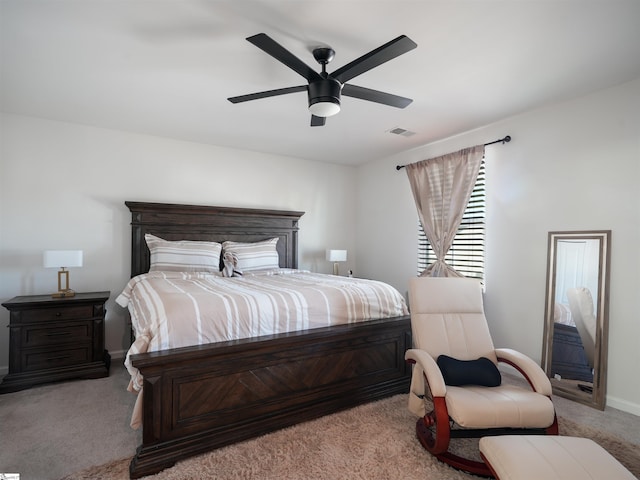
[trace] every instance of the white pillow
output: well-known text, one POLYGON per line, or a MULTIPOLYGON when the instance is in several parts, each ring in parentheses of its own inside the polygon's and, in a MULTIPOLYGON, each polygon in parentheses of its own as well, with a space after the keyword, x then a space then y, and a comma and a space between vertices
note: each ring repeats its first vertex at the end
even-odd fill
POLYGON ((169 271, 218 273, 220 270, 220 257, 222 249, 222 245, 216 242, 198 241, 168 241, 150 234, 145 234, 145 240, 150 251, 150 271, 169 271))
POLYGON ((247 243, 228 241, 223 242, 222 246, 224 250, 225 267, 230 256, 233 258, 233 269, 237 272, 248 272, 254 270, 266 269, 279 267, 279 256, 276 248, 278 237, 259 242, 247 243))

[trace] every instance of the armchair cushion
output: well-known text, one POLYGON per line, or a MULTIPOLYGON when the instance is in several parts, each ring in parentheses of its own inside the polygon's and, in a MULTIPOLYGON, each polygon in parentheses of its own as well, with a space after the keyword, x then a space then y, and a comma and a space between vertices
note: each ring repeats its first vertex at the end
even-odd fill
POLYGON ((490 388, 479 386, 448 387, 445 399, 449 417, 462 427, 475 429, 482 428, 546 428, 554 424, 555 412, 551 399, 525 388, 504 383, 498 387, 490 388))
POLYGON ((437 364, 441 371, 446 385, 454 386, 475 385, 489 387, 495 387, 501 385, 501 375, 496 365, 490 359, 483 357, 473 360, 459 360, 446 355, 438 355, 437 364))

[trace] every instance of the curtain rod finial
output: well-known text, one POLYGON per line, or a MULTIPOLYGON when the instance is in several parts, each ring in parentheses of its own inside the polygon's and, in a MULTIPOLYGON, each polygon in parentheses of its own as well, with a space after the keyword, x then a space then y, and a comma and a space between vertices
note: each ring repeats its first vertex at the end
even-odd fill
POLYGON ((503 144, 506 143, 510 142, 511 141, 511 137, 512 136, 508 135, 503 138, 503 144))

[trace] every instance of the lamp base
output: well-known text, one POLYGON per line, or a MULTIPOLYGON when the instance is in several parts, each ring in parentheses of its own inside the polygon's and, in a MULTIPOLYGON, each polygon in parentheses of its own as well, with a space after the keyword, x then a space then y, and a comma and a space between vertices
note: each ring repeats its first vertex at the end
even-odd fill
POLYGON ((69 288, 69 272, 62 266, 61 269, 58 273, 58 291, 52 294, 52 298, 64 298, 71 297, 75 296, 75 292, 69 288))
POLYGON ((75 291, 68 289, 70 290, 65 290, 56 292, 52 294, 52 298, 64 298, 71 297, 75 296, 75 291))

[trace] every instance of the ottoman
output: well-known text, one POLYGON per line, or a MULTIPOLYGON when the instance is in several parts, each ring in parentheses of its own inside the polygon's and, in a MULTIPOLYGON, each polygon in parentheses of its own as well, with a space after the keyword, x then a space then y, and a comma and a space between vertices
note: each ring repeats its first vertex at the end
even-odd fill
POLYGON ((479 440, 480 453, 490 469, 499 480, 603 480, 638 480, 627 469, 603 448, 591 440, 583 438, 549 435, 504 435, 506 436, 484 437, 479 440))

